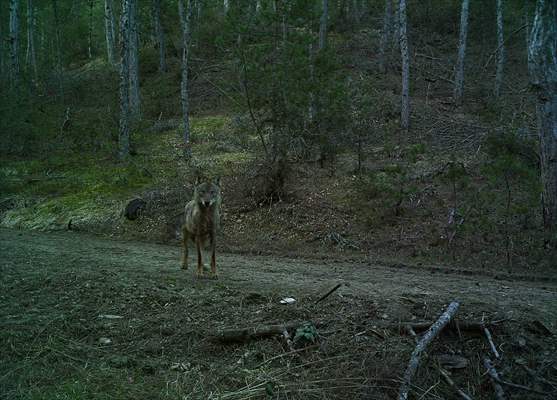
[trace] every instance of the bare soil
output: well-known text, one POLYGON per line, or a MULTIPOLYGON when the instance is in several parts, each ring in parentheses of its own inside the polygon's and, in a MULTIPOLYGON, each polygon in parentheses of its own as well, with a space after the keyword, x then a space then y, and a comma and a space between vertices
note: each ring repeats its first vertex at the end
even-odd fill
MULTIPOLYGON (((320 399, 395 398, 404 369, 414 346, 413 339, 397 328, 404 321, 434 321, 450 301, 460 300, 459 321, 505 320, 493 328, 494 340, 503 358, 495 364, 505 379, 547 394, 543 395, 506 386, 509 398, 556 398, 557 373, 557 284, 553 279, 541 280, 536 276, 487 276, 479 272, 445 268, 414 268, 368 264, 365 260, 290 258, 278 255, 218 254, 219 280, 196 279, 193 270, 180 270, 180 248, 173 246, 117 240, 78 233, 43 233, 0 229, 1 293, 0 399, 104 399, 108 398, 253 399, 257 398, 320 399), (291 355, 280 337, 229 345, 217 344, 208 339, 221 329, 290 322, 311 320, 319 332, 317 345, 291 355), (314 302, 339 282, 342 287, 318 305, 314 302), (285 296, 296 298, 295 304, 283 305, 278 301, 285 296)), ((439 376, 438 355, 459 355, 469 361, 464 368, 452 370, 452 379, 476 399, 494 399, 492 387, 481 364, 482 357, 491 356, 486 340, 480 335, 447 331, 435 341, 415 378, 413 396, 423 399, 458 398, 439 376)))

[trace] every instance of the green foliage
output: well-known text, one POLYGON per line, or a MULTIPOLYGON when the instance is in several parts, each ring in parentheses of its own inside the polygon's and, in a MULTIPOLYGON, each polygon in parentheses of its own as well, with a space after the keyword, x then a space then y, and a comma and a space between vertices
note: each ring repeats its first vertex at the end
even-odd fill
POLYGON ((306 343, 315 343, 318 339, 319 336, 317 330, 314 325, 310 323, 307 323, 302 326, 296 329, 296 332, 294 338, 294 342, 303 344, 306 343))

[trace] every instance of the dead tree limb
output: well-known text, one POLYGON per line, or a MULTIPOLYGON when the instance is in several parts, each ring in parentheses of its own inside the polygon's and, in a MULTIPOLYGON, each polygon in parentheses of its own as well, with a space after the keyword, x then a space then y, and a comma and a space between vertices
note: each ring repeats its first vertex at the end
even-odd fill
POLYGON ((499 400, 505 400, 506 398, 505 394, 501 385, 500 384, 500 379, 498 374, 491 360, 486 356, 483 360, 484 367, 485 367, 491 379, 492 384, 495 391, 496 398, 499 400))
POLYGON ((339 283, 320 298, 314 303, 317 304, 319 303, 328 297, 342 286, 342 283, 339 283))
POLYGON ((465 400, 473 400, 471 397, 459 388, 448 374, 446 371, 439 367, 439 371, 441 375, 449 385, 450 386, 454 389, 461 398, 465 400))
POLYGON ((276 325, 261 325, 253 327, 239 328, 221 330, 215 335, 210 337, 209 340, 216 342, 226 343, 224 344, 239 342, 246 342, 255 339, 270 337, 283 334, 285 330, 293 329, 301 326, 309 322, 300 321, 296 322, 292 322, 276 325))
POLYGON ((429 329, 420 340, 412 353, 412 354, 403 378, 403 382, 400 388, 398 399, 401 400, 407 400, 411 385, 411 381, 417 370, 423 353, 429 344, 441 331, 449 322, 453 318, 459 307, 459 303, 455 301, 451 303, 445 311, 433 325, 429 329))
POLYGON ((496 359, 500 359, 500 355, 493 341, 492 336, 488 328, 484 326, 482 326, 482 328, 487 340, 489 343, 491 351, 495 357, 496 359))
MULTIPOLYGON (((482 326, 482 322, 469 321, 471 322, 452 320, 447 324, 446 328, 456 331, 474 332, 479 334, 483 334, 483 326, 490 327, 495 326, 506 320, 501 320, 489 322, 485 322, 482 326)), ((416 332, 422 332, 429 329, 433 324, 433 322, 402 322, 395 324, 378 324, 379 327, 389 329, 396 329, 403 333, 409 333, 408 328, 412 328, 416 332)))

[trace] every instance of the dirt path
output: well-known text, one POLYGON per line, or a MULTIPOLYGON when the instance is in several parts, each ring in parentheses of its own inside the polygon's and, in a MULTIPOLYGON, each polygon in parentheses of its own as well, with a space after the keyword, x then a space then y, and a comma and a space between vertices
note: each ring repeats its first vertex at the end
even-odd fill
MULTIPOLYGON (((198 398, 208 398, 208 393, 227 393, 246 384, 246 376, 237 377, 225 368, 240 365, 258 365, 260 360, 282 351, 278 340, 264 349, 215 350, 204 338, 217 328, 301 319, 318 319, 328 322, 328 329, 349 331, 350 340, 362 339, 355 335, 380 321, 429 320, 435 318, 449 301, 457 299, 462 302, 460 318, 480 319, 484 313, 491 318, 507 318, 523 328, 528 321, 539 320, 553 332, 557 332, 557 284, 523 280, 499 280, 483 276, 436 273, 411 269, 384 267, 330 260, 323 261, 297 260, 272 256, 218 255, 220 280, 195 280, 193 272, 179 270, 180 249, 176 247, 114 240, 76 233, 46 233, 0 230, 1 274, 1 315, 4 345, 0 355, 7 361, 0 371, 0 398, 18 398, 40 393, 59 394, 61 381, 72 387, 64 390, 84 395, 119 390, 121 386, 106 377, 118 377, 144 394, 163 393, 164 384, 175 396, 199 393, 198 398), (339 281, 346 283, 339 291, 317 307, 313 301, 339 281), (216 374, 214 379, 208 379, 203 371, 222 364, 226 374, 216 374), (43 367, 57 359, 60 378, 56 379, 43 367), (280 306, 277 301, 283 296, 292 296, 298 300, 294 306, 280 306), (98 368, 96 373, 84 383, 75 377, 91 376, 90 368, 98 368), (118 315, 121 319, 107 320, 98 317, 105 314, 118 315), (112 343, 102 347, 99 343, 100 337, 108 337, 112 343), (179 370, 187 377, 170 380, 179 370), (250 351, 255 351, 254 359, 250 361, 250 351)), ((335 338, 333 334, 329 354, 334 354, 335 338)), ((333 398, 341 397, 334 390, 326 392, 333 398)), ((384 396, 392 395, 392 389, 385 389, 384 396)), ((394 357, 392 363, 399 367, 400 360, 394 357)), ((405 349, 411 349, 411 343, 404 343, 405 349)))

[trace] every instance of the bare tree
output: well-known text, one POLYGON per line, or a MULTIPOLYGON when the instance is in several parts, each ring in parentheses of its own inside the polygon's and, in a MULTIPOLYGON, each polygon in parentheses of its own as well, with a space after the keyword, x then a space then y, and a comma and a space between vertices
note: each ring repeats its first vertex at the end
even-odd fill
POLYGON ((27 39, 26 62, 27 66, 31 68, 33 72, 33 78, 36 84, 38 78, 37 63, 36 58, 35 39, 35 29, 36 23, 35 18, 33 0, 27 0, 27 39))
POLYGON ((134 120, 139 120, 141 115, 140 110, 140 99, 139 76, 139 43, 138 20, 138 0, 128 0, 129 6, 129 13, 128 17, 129 21, 129 45, 128 49, 129 53, 128 65, 129 71, 129 84, 130 88, 129 95, 130 111, 134 120))
POLYGON ((530 81, 537 95, 537 108, 540 143, 541 177, 543 188, 542 194, 544 226, 548 230, 553 246, 557 248, 557 22, 557 0, 538 0, 536 6, 535 17, 531 33, 528 57, 529 65, 530 81))
POLYGON ((10 58, 10 83, 14 88, 18 84, 20 72, 19 55, 19 4, 19 0, 10 0, 10 9, 9 32, 10 58))
POLYGON ((93 12, 94 0, 89 0, 89 20, 88 41, 88 58, 92 60, 92 52, 93 32, 93 12))
POLYGON ((459 43, 458 54, 456 69, 454 91, 454 101, 456 105, 461 105, 463 93, 464 73, 464 68, 465 58, 468 27, 469 0, 462 0, 459 43))
MULTIPOLYGON (((165 43, 164 32, 162 28, 161 19, 161 0, 153 0, 152 5, 152 9, 153 19, 155 34, 159 51, 159 72, 165 72, 167 68, 166 64, 165 51, 165 43)), ((198 4, 201 2, 198 0, 198 4)))
POLYGON ((410 101, 409 92, 410 76, 409 78, 410 70, 410 64, 408 44, 407 29, 406 0, 400 0, 399 5, 400 44, 402 64, 402 85, 401 118, 401 127, 406 133, 409 129, 410 121, 410 101))
POLYGON ((181 96, 183 119, 184 123, 183 134, 184 155, 186 159, 190 159, 192 155, 190 139, 189 111, 188 73, 189 50, 190 40, 190 24, 192 9, 191 4, 191 0, 186 5, 186 0, 179 0, 178 2, 180 18, 182 30, 182 57, 181 74, 182 78, 181 85, 181 96))
POLYGON ((115 22, 113 8, 113 0, 105 0, 105 12, 104 16, 105 20, 105 31, 108 62, 113 65, 116 63, 115 58, 115 22))
POLYGON ((497 25, 497 43, 498 45, 496 53, 497 57, 496 67, 495 90, 494 92, 496 97, 499 97, 503 80, 503 74, 505 54, 504 41, 504 34, 503 11, 503 0, 497 0, 496 3, 497 25))
POLYGON ((130 107, 129 100, 129 60, 130 54, 129 50, 130 34, 130 20, 129 16, 130 12, 130 0, 122 0, 122 8, 120 26, 121 47, 120 48, 120 80, 119 84, 120 104, 120 110, 119 133, 118 137, 119 141, 119 155, 120 159, 126 159, 129 155, 129 149, 130 145, 129 132, 130 107))
POLYGON ((63 77, 62 64, 62 57, 60 23, 58 11, 57 0, 52 0, 52 5, 54 17, 55 36, 56 42, 56 68, 58 77, 59 85, 59 90, 63 99, 64 96, 63 77))
POLYGON ((319 39, 319 50, 321 50, 325 48, 327 44, 327 35, 328 13, 328 0, 322 0, 322 12, 320 20, 319 39))
POLYGON ((383 29, 381 37, 380 46, 379 62, 381 71, 384 72, 386 71, 386 51, 391 39, 392 29, 393 12, 392 7, 392 0, 385 0, 385 8, 383 22, 383 29))

